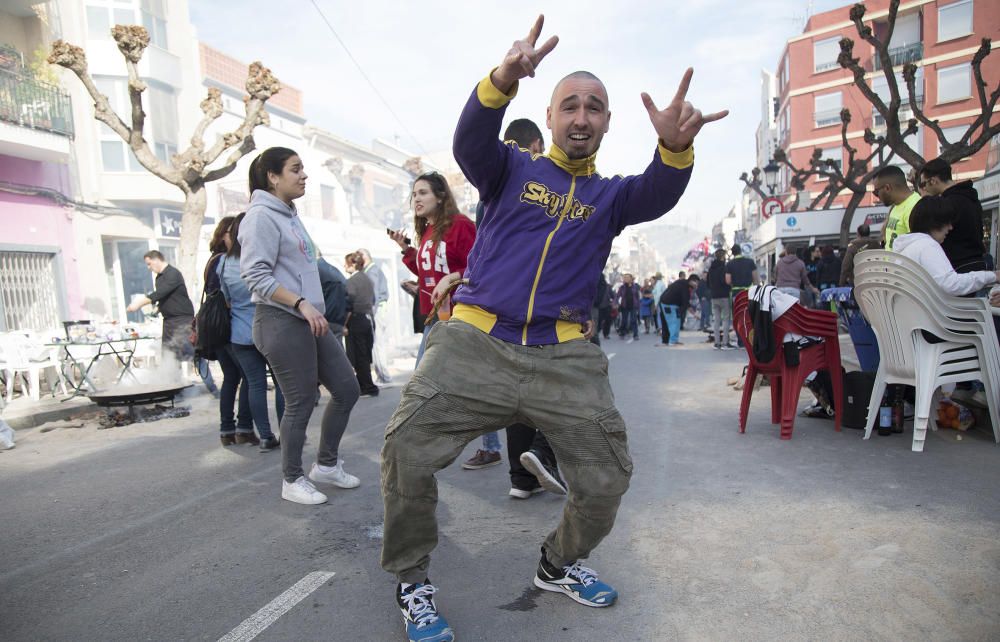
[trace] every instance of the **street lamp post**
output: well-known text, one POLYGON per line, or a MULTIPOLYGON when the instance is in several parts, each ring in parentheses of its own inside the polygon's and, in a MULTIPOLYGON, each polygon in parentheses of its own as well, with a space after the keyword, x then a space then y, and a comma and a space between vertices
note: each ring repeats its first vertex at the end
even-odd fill
POLYGON ((769 162, 763 169, 765 176, 765 183, 769 190, 771 195, 774 195, 777 184, 778 176, 780 172, 780 167, 773 158, 769 160, 769 162))

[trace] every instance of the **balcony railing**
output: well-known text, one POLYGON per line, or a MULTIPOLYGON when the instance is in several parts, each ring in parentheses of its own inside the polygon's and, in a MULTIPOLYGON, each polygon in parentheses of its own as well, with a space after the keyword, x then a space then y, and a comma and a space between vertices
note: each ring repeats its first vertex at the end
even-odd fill
MULTIPOLYGON (((911 103, 905 94, 901 98, 901 103, 899 111, 899 120, 901 125, 905 123, 914 116, 910 107, 911 103)), ((873 109, 872 116, 872 121, 873 127, 881 127, 885 126, 885 120, 879 112, 873 109)), ((924 98, 923 94, 916 94, 913 99, 917 107, 923 107, 924 102, 924 98)))
MULTIPOLYGON (((893 67, 921 60, 923 56, 923 44, 919 42, 914 43, 890 49, 888 53, 893 67)), ((881 58, 877 55, 873 57, 873 67, 875 71, 881 69, 881 58)))
POLYGON ((0 69, 0 120, 23 127, 46 131, 72 138, 74 134, 70 96, 57 87, 5 69, 0 69))

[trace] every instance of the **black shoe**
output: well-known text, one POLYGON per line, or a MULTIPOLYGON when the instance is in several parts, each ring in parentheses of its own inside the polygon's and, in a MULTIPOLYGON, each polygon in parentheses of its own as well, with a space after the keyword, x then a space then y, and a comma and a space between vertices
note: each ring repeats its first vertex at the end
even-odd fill
POLYGON ((280 448, 280 441, 275 437, 260 440, 259 449, 260 452, 268 452, 280 448))
POLYGON ((370 390, 364 391, 359 395, 362 397, 378 397, 380 390, 376 387, 370 390))
POLYGON ((563 481, 559 475, 556 466, 545 463, 536 451, 530 450, 521 454, 519 458, 522 465, 530 472, 534 474, 539 483, 545 490, 560 495, 567 495, 567 490, 563 481))

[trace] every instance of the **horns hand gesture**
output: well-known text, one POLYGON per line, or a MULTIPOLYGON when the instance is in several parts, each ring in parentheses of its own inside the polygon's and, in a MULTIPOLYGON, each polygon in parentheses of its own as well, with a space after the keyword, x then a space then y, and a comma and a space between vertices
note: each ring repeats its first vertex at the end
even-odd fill
POLYGON ((544 57, 553 50, 558 42, 558 36, 552 36, 540 46, 536 47, 544 22, 544 16, 540 14, 526 38, 515 41, 499 67, 493 72, 491 79, 494 85, 504 93, 508 93, 513 86, 515 82, 525 77, 534 77, 535 69, 544 57))
POLYGON ((645 92, 641 94, 642 99, 656 132, 666 148, 674 152, 679 152, 688 148, 704 124, 722 119, 730 112, 725 110, 709 114, 704 114, 685 99, 694 70, 689 67, 685 72, 675 95, 667 107, 659 111, 651 97, 645 92))

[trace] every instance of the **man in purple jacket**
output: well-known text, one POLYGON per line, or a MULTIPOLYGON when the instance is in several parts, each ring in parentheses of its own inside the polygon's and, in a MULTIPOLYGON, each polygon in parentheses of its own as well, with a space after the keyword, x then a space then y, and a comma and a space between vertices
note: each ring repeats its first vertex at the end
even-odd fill
MULTIPOLYGON (((398 577, 397 602, 404 615, 410 640, 453 640, 453 634, 432 599, 436 591, 427 578, 430 554, 437 542, 435 472, 451 464, 473 438, 517 420, 542 429, 558 457, 569 492, 561 523, 545 540, 534 584, 541 589, 562 593, 589 607, 613 605, 618 593, 581 563, 610 531, 632 471, 624 421, 615 406, 602 350, 583 338, 600 272, 609 256, 612 240, 628 225, 655 219, 676 205, 687 184, 693 163, 692 141, 705 123, 723 118, 728 112, 704 115, 684 100, 693 72, 688 68, 670 105, 660 111, 646 93, 641 95, 658 139, 651 162, 642 175, 605 177, 596 173, 595 156, 610 121, 608 94, 600 80, 588 72, 574 72, 557 83, 546 117, 553 143, 548 154, 535 154, 498 140, 505 108, 516 93, 518 80, 529 76, 559 41, 555 36, 536 48, 543 22, 540 16, 526 39, 515 42, 500 66, 478 84, 462 112, 454 138, 454 155, 486 206, 464 277, 468 282, 456 291, 451 321, 437 324, 429 336, 425 354, 388 425, 382 456, 382 488, 386 513, 381 566, 398 577)), ((459 277, 453 274, 435 288, 436 299, 459 277)))

